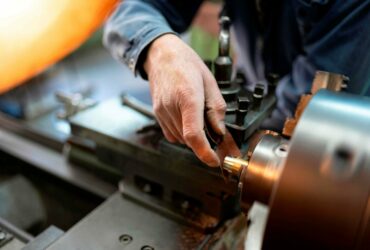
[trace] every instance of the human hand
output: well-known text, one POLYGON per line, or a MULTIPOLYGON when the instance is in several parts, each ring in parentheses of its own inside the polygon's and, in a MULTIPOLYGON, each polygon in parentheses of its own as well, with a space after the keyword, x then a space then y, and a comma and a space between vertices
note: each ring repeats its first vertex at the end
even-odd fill
POLYGON ((220 135, 224 135, 226 131, 224 121, 226 108, 226 104, 219 90, 215 79, 207 67, 195 52, 178 37, 171 34, 167 34, 158 38, 150 45, 144 67, 149 79, 154 111, 157 119, 167 140, 174 143, 177 142, 185 144, 192 149, 199 159, 208 165, 215 167, 220 165, 220 160, 215 152, 211 148, 204 131, 204 118, 205 116, 214 131, 220 135))

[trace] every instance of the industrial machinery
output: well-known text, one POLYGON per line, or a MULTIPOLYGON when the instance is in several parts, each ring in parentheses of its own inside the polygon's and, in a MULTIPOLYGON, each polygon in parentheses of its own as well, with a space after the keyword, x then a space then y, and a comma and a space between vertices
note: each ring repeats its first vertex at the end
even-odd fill
MULTIPOLYGON (((0 149, 48 173, 60 183, 67 182, 73 186, 72 191, 82 190, 106 200, 72 227, 65 230, 51 226, 35 237, 6 221, 0 220, 0 249, 49 249, 53 250, 78 249, 139 249, 143 250, 162 249, 243 249, 245 237, 254 228, 253 221, 248 221, 242 213, 247 214, 253 202, 263 203, 269 207, 266 224, 260 229, 262 249, 367 249, 370 244, 369 208, 370 174, 370 138, 367 131, 370 127, 370 99, 337 92, 348 84, 348 79, 342 75, 323 72, 317 72, 310 94, 302 96, 295 116, 287 120, 283 133, 259 130, 262 121, 269 116, 275 105, 274 93, 278 77, 274 74, 268 75, 269 83, 258 83, 251 92, 243 88, 244 80, 241 74, 232 74, 232 61, 229 55, 229 18, 221 17, 221 24, 219 56, 212 62, 206 62, 214 74, 227 105, 226 125, 243 156, 227 156, 221 169, 208 167, 201 163, 186 146, 171 144, 165 140, 149 106, 126 94, 112 99, 96 102, 82 94, 70 94, 56 93, 59 100, 63 102, 63 110, 57 109, 35 121, 27 121, 1 114, 0 149), (56 124, 70 127, 70 131, 60 135, 53 126, 37 126, 57 119, 61 119, 56 124)), ((204 128, 211 144, 217 150, 226 139, 218 137, 206 124, 204 128)), ((74 200, 63 199, 65 203, 78 203, 81 196, 72 196, 74 200)), ((26 182, 18 180, 27 190, 31 186, 26 182)))
POLYGON ((275 133, 266 132, 246 159, 227 157, 224 163, 224 168, 234 177, 238 178, 241 203, 249 207, 251 202, 257 201, 268 205, 270 210, 265 228, 263 240, 263 249, 368 249, 370 245, 369 195, 370 187, 370 138, 367 132, 370 127, 370 120, 369 99, 321 90, 311 100, 300 119, 290 140, 275 133))

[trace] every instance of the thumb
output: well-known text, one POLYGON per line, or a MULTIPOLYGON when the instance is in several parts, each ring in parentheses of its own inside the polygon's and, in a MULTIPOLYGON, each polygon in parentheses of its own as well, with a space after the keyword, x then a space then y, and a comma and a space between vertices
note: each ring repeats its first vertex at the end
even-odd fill
POLYGON ((225 135, 226 131, 225 122, 224 122, 226 110, 226 104, 222 96, 215 79, 210 72, 206 72, 204 77, 205 101, 205 106, 206 116, 210 125, 215 132, 220 135, 225 135))

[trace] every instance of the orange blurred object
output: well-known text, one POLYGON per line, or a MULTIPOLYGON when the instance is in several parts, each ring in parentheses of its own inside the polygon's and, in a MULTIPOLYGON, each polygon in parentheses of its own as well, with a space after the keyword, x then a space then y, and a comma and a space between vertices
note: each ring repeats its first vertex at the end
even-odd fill
POLYGON ((19 85, 26 80, 34 76, 72 51, 80 45, 99 27, 112 11, 118 2, 118 0, 0 0, 0 94, 14 87, 19 85))

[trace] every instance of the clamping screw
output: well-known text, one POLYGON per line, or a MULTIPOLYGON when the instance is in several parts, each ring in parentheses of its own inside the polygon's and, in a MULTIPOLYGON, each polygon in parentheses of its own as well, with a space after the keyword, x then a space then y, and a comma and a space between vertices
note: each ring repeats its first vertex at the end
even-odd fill
POLYGON ((262 100, 263 100, 264 91, 265 87, 263 84, 257 83, 259 84, 256 84, 253 95, 253 109, 258 110, 260 108, 262 100))
POLYGON ((278 83, 279 81, 279 75, 277 74, 271 73, 267 75, 268 87, 268 94, 274 94, 275 91, 278 83))
POLYGON ((237 101, 238 103, 238 109, 236 115, 236 119, 235 123, 239 126, 241 126, 244 124, 244 120, 249 110, 250 106, 250 101, 247 97, 239 96, 237 101))

